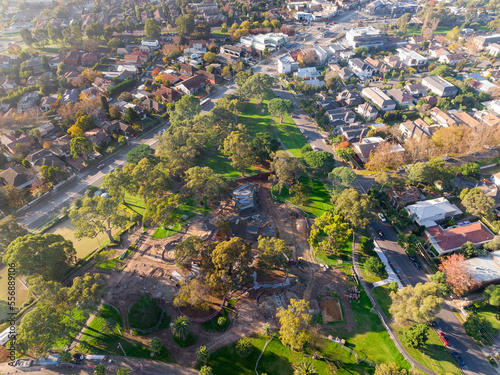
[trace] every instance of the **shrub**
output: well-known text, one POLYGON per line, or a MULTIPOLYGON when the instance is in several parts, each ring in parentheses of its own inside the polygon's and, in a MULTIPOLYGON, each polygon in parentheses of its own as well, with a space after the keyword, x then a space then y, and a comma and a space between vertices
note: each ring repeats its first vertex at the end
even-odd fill
POLYGON ((129 309, 129 322, 132 327, 145 330, 154 327, 159 321, 162 312, 161 308, 156 301, 152 299, 148 296, 143 296, 138 299, 129 309))
POLYGON ((244 337, 244 338, 239 339, 236 345, 235 350, 238 356, 245 358, 249 356, 252 352, 253 350, 253 346, 251 342, 248 338, 244 337))
POLYGON ((132 78, 128 78, 128 79, 114 86, 108 88, 108 94, 111 95, 117 94, 122 92, 131 87, 135 86, 137 82, 136 79, 132 78))
POLYGON ((365 270, 370 273, 377 276, 381 276, 384 274, 385 268, 384 264, 380 261, 378 257, 374 256, 368 258, 364 266, 365 266, 365 270))

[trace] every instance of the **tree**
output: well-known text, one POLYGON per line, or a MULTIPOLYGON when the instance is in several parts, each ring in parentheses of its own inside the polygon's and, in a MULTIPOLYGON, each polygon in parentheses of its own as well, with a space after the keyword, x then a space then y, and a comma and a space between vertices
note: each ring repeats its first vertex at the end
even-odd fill
POLYGON ((311 147, 307 143, 301 150, 303 158, 307 166, 312 173, 317 176, 321 178, 334 168, 335 164, 335 159, 333 154, 327 151, 313 151, 311 147))
POLYGON ((43 276, 45 280, 61 280, 68 269, 69 266, 72 265, 76 258, 76 253, 71 241, 67 241, 60 235, 49 233, 43 234, 30 234, 14 239, 8 246, 2 259, 5 264, 15 263, 19 274, 27 276, 34 274, 43 276))
POLYGON ((103 26, 97 22, 93 22, 85 28, 85 32, 90 39, 100 39, 103 34, 103 26))
POLYGON ((132 124, 136 124, 140 121, 140 117, 138 113, 132 108, 128 107, 130 108, 126 108, 125 112, 123 116, 123 120, 125 123, 132 124))
POLYGON ((285 100, 280 98, 272 98, 268 103, 268 109, 270 114, 274 117, 280 116, 280 123, 281 121, 282 123, 284 114, 293 111, 294 107, 293 103, 289 100, 285 100))
POLYGON ((121 367, 116 370, 116 375, 129 375, 131 373, 131 369, 126 367, 121 367))
POLYGON ((278 308, 277 315, 281 326, 279 331, 281 340, 284 345, 289 347, 294 351, 302 349, 311 336, 309 331, 311 322, 311 318, 309 311, 310 306, 308 301, 291 299, 289 305, 286 310, 282 307, 278 308))
POLYGON ((76 137, 71 139, 70 143, 70 147, 71 155, 73 159, 77 159, 78 157, 82 156, 86 159, 87 155, 93 150, 91 142, 86 138, 81 136, 80 137, 76 137))
POLYGON ((273 78, 266 74, 258 73, 251 76, 239 87, 238 92, 244 97, 248 99, 253 98, 258 98, 261 102, 268 94, 271 90, 273 78))
POLYGON ((150 39, 158 39, 160 36, 161 32, 161 28, 154 19, 150 18, 145 21, 145 23, 144 30, 147 38, 150 39))
POLYGON ((204 365, 206 366, 202 366, 199 372, 199 375, 213 375, 213 371, 211 367, 204 365))
POLYGON ((324 213, 320 217, 316 219, 312 227, 308 241, 310 245, 314 247, 319 252, 326 254, 338 254, 347 242, 352 234, 352 230, 348 224, 341 215, 335 214, 334 210, 331 210, 324 213))
POLYGON ((163 345, 160 338, 156 337, 153 337, 150 342, 150 346, 153 353, 160 353, 162 348, 163 348, 163 345))
POLYGON ((131 163, 135 164, 139 163, 142 159, 147 158, 152 155, 154 155, 154 149, 152 149, 149 145, 145 144, 141 144, 133 149, 127 153, 127 163, 131 163))
POLYGON ((106 367, 102 364, 98 364, 94 369, 94 375, 105 375, 106 371, 106 367))
POLYGON ((157 224, 161 224, 164 229, 165 229, 167 225, 173 224, 176 217, 175 212, 180 202, 180 198, 179 194, 172 194, 167 196, 160 199, 154 199, 154 198, 147 200, 146 205, 146 210, 144 214, 144 221, 151 219, 153 223, 157 224))
POLYGON ((203 363, 205 367, 210 357, 210 354, 207 347, 205 346, 200 346, 197 351, 197 359, 203 363))
POLYGON ((368 47, 364 46, 362 46, 354 49, 353 51, 356 55, 357 57, 361 58, 365 58, 367 55, 369 51, 368 47))
POLYGON ((203 57, 204 61, 210 64, 215 62, 217 58, 217 55, 215 53, 211 52, 206 52, 203 57))
POLYGON ((415 286, 410 285, 390 294, 393 302, 389 310, 397 324, 403 324, 401 325, 427 323, 433 320, 435 315, 439 312, 442 306, 444 288, 439 284, 429 282, 424 284, 419 283, 415 286))
POLYGON ((270 180, 274 182, 278 186, 279 190, 279 194, 281 194, 282 188, 285 186, 290 186, 297 180, 298 176, 301 172, 303 170, 303 166, 298 159, 292 157, 285 152, 280 150, 275 153, 271 155, 271 160, 270 169, 273 174, 270 176, 270 180))
POLYGON ((93 238, 102 232, 106 233, 111 243, 115 243, 112 233, 112 228, 123 228, 126 224, 128 217, 126 213, 120 206, 119 201, 115 198, 104 198, 101 196, 95 196, 91 198, 85 198, 82 203, 81 207, 74 207, 69 214, 72 224, 76 227, 75 238, 79 239, 84 237, 93 238))
POLYGON ((180 283, 180 288, 178 293, 175 297, 173 302, 174 306, 178 307, 187 306, 191 306, 196 309, 204 311, 209 309, 210 305, 208 301, 210 296, 210 292, 209 288, 205 285, 203 281, 199 279, 194 279, 190 281, 186 279, 180 283))
POLYGON ((343 191, 333 198, 335 205, 335 212, 341 214, 354 228, 364 228, 370 223, 370 215, 372 204, 371 199, 365 194, 360 194, 357 190, 350 188, 343 191))
POLYGON ((408 13, 406 13, 398 19, 397 24, 398 29, 401 33, 406 34, 407 31, 409 26, 409 22, 411 18, 411 15, 408 13))
POLYGON ((184 95, 181 99, 176 102, 174 111, 170 115, 170 120, 172 124, 188 119, 192 119, 201 112, 200 100, 196 96, 188 95, 184 95))
POLYGON ((7 205, 12 207, 19 208, 24 206, 27 202, 25 198, 24 192, 11 185, 6 185, 3 189, 3 193, 4 193, 7 205))
POLYGON ((4 255, 6 250, 10 243, 16 239, 16 238, 24 236, 28 234, 28 232, 24 225, 18 223, 17 219, 14 215, 10 215, 0 220, 0 256, 4 255))
POLYGON ((476 175, 479 171, 480 169, 479 164, 475 163, 467 163, 461 167, 461 173, 465 176, 469 176, 476 175))
POLYGON ((492 197, 486 196, 482 189, 476 188, 468 189, 470 188, 466 188, 461 191, 460 196, 462 203, 466 208, 469 213, 477 216, 484 215, 492 209, 495 203, 494 199, 492 197))
POLYGON ((180 16, 175 20, 175 24, 177 28, 177 32, 182 36, 187 36, 193 32, 195 28, 195 23, 194 16, 191 14, 185 14, 180 16))
POLYGON ((482 256, 486 255, 486 251, 481 249, 476 248, 475 244, 469 241, 465 243, 460 247, 460 253, 463 254, 466 259, 476 256, 482 256))
POLYGON ((276 267, 284 267, 287 265, 287 261, 292 255, 292 251, 286 246, 285 242, 281 239, 266 237, 259 236, 258 241, 258 249, 262 251, 262 252, 258 259, 258 267, 266 269, 271 270, 276 267))
POLYGON ((179 316, 174 322, 171 328, 173 335, 178 339, 185 341, 189 335, 191 324, 190 320, 187 317, 183 316, 179 316))
POLYGON ((103 176, 103 186, 108 190, 109 194, 113 197, 120 198, 123 204, 125 204, 125 196, 127 187, 131 182, 130 176, 124 173, 121 168, 117 168, 112 171, 108 173, 103 176))
POLYGON ((374 375, 410 375, 414 373, 412 371, 408 371, 405 369, 400 369, 398 365, 396 363, 392 363, 388 365, 383 363, 377 365, 375 371, 374 375))
POLYGON ((475 284, 474 280, 472 279, 470 271, 465 263, 465 259, 464 255, 460 254, 453 254, 448 257, 442 259, 438 269, 443 272, 446 278, 446 284, 451 287, 456 294, 461 295, 471 289, 475 284))
POLYGON ((496 307, 500 307, 500 285, 490 285, 484 290, 483 295, 484 297, 486 302, 491 305, 496 307))
POLYGON ((71 362, 72 357, 70 352, 66 351, 62 351, 60 354, 60 357, 61 363, 66 364, 71 362))
POLYGON ((224 140, 224 144, 222 152, 231 159, 231 166, 236 169, 241 171, 242 175, 245 176, 245 168, 249 167, 255 160, 255 155, 251 144, 248 140, 248 136, 242 132, 238 131, 234 131, 229 134, 229 136, 224 140))
POLYGON ((294 370, 293 375, 316 375, 318 374, 316 369, 314 365, 310 362, 303 361, 294 366, 294 370))
POLYGON ((115 38, 110 39, 107 44, 108 47, 113 50, 116 50, 122 43, 120 38, 115 37, 115 38))
POLYGON ((453 69, 449 66, 445 64, 441 64, 443 65, 440 65, 430 72, 429 73, 430 76, 438 75, 439 76, 443 77, 443 78, 451 76, 453 73, 453 69))
POLYGON ((102 331, 110 334, 113 334, 115 329, 117 328, 117 323, 114 319, 110 318, 106 318, 108 319, 105 319, 102 325, 102 331))
POLYGON ((492 338, 496 332, 493 328, 491 324, 485 317, 481 316, 474 312, 471 312, 463 324, 466 333, 473 338, 478 342, 483 345, 490 346, 492 343, 492 338))
POLYGON ((109 115, 109 104, 106 96, 102 95, 100 97, 101 105, 102 109, 104 109, 109 115))
POLYGON ((410 327, 410 329, 405 332, 403 337, 406 344, 410 347, 415 348, 424 346, 428 339, 429 326, 426 324, 420 323, 422 324, 417 324, 410 327))
POLYGON ((337 167, 332 170, 328 175, 328 179, 333 182, 338 182, 344 185, 345 186, 352 186, 352 184, 356 181, 357 177, 355 173, 351 168, 347 167, 337 167))
POLYGON ((372 274, 380 277, 384 274, 385 268, 384 264, 382 263, 378 257, 374 256, 372 256, 367 259, 364 266, 366 271, 367 271, 372 274))
POLYGON ((123 168, 123 172, 129 177, 131 182, 127 187, 127 191, 130 193, 142 196, 147 205, 152 198, 158 198, 162 196, 166 189, 166 176, 162 169, 162 164, 156 165, 145 157, 136 164, 126 164, 123 168))
POLYGON ((191 235, 186 239, 175 246, 174 251, 174 256, 176 263, 183 264, 187 265, 191 263, 193 259, 198 256, 202 247, 203 243, 197 236, 191 235))
POLYGON ((27 45, 31 47, 35 42, 35 39, 32 34, 30 30, 26 28, 22 28, 20 31, 20 35, 23 40, 23 42, 27 45))
POLYGON ((251 275, 253 271, 252 265, 253 259, 250 246, 237 236, 228 241, 212 243, 210 247, 207 251, 210 252, 210 256, 202 256, 204 259, 202 266, 206 273, 205 279, 207 284, 212 290, 221 295, 244 285, 251 279, 251 275))
POLYGON ((253 350, 253 346, 249 338, 245 337, 243 337, 238 340, 235 347, 235 351, 237 355, 243 358, 247 358, 252 352, 253 350))
POLYGON ((300 205, 304 205, 308 203, 310 199, 310 196, 311 188, 307 185, 299 182, 299 183, 293 185, 289 190, 290 196, 290 200, 293 204, 300 205))
POLYGON ((262 163, 269 159, 271 153, 276 152, 279 147, 279 143, 275 138, 271 138, 270 134, 267 132, 259 132, 255 134, 252 140, 252 145, 255 153, 262 163))
POLYGON ((216 173, 209 167, 201 167, 197 166, 191 168, 186 171, 185 184, 183 188, 187 194, 194 194, 198 201, 200 201, 205 197, 212 202, 219 200, 229 189, 228 184, 221 175, 216 173))

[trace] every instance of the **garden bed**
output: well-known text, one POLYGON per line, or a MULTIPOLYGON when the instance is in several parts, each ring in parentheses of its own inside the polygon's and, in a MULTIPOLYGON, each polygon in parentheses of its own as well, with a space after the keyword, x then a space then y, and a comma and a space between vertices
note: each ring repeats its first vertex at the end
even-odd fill
POLYGON ((338 322, 343 320, 343 315, 341 306, 340 302, 338 298, 332 298, 329 297, 321 299, 320 304, 321 312, 324 323, 338 322))

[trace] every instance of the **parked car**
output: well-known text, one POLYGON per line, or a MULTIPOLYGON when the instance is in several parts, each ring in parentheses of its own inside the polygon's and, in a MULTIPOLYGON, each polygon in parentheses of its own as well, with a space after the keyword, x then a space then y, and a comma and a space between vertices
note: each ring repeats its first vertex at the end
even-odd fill
POLYGON ((407 251, 406 253, 410 260, 414 262, 416 261, 416 257, 414 255, 410 255, 407 251))
POLYGON ((324 139, 324 142, 328 145, 330 145, 330 141, 328 139, 324 139))
POLYGON ((97 166, 97 170, 98 168, 99 170, 104 168, 105 166, 105 164, 100 164, 97 166))
POLYGON ((417 270, 420 270, 421 268, 421 266, 419 262, 418 261, 414 261, 414 264, 417 270))
POLYGON ((466 364, 459 353, 455 351, 451 353, 454 359, 461 367, 465 367, 466 365, 466 364))
POLYGON ((382 239, 385 238, 385 234, 380 230, 377 231, 377 232, 381 239, 382 237, 382 239))
POLYGON ((386 219, 382 213, 378 213, 378 216, 382 222, 386 222, 386 219))
POLYGON ((319 151, 319 148, 317 146, 313 145, 312 144, 312 149, 315 151, 319 151))
POLYGON ((450 348, 451 344, 448 339, 444 332, 439 332, 439 336, 441 340, 445 345, 445 346, 449 346, 450 348))

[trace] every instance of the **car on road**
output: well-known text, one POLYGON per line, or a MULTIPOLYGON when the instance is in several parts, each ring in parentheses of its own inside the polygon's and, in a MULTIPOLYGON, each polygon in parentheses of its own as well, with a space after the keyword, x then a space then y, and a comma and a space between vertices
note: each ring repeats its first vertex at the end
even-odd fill
POLYGON ((300 129, 299 128, 300 132, 304 134, 305 132, 305 130, 301 128, 300 129))
POLYGON ((385 235, 382 230, 378 230, 377 232, 381 239, 382 237, 382 239, 385 238, 385 235))
POLYGON ((319 151, 319 148, 317 146, 313 145, 312 144, 312 149, 315 151, 319 151))
POLYGON ((418 261, 414 261, 414 265, 417 270, 420 270, 421 268, 421 266, 419 262, 418 261))
POLYGON ((386 222, 386 219, 382 213, 378 213, 378 216, 382 222, 386 222))
POLYGON ((451 344, 446 335, 444 332, 439 332, 439 337, 441 340, 445 345, 446 346, 451 347, 451 344))
POLYGON ((416 259, 415 255, 411 255, 407 250, 406 253, 410 260, 414 262, 416 261, 416 259))
POLYGON ((454 359, 461 367, 465 367, 466 365, 466 364, 459 353, 455 351, 451 353, 454 359))
POLYGON ((105 164, 99 164, 97 167, 98 170, 103 169, 105 166, 105 164))
POLYGON ((328 139, 324 139, 325 144, 330 145, 330 141, 328 139))

